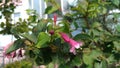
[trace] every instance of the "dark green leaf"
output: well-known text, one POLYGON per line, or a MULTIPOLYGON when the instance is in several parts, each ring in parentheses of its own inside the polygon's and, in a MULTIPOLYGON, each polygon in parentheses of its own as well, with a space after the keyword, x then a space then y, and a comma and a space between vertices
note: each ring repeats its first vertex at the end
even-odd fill
POLYGON ((25 46, 24 41, 23 39, 19 39, 17 40, 16 40, 12 46, 8 49, 7 49, 6 53, 10 53, 16 50, 25 46))
POLYGON ((79 39, 86 40, 90 40, 92 38, 87 34, 78 34, 73 38, 76 40, 81 40, 79 39))

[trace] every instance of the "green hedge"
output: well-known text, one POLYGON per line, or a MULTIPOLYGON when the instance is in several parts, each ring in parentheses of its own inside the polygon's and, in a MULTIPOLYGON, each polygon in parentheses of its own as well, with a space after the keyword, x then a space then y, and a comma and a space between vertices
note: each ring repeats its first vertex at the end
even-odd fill
POLYGON ((32 68, 32 62, 28 61, 30 60, 24 59, 23 60, 12 62, 14 63, 10 63, 4 66, 6 67, 3 68, 32 68))

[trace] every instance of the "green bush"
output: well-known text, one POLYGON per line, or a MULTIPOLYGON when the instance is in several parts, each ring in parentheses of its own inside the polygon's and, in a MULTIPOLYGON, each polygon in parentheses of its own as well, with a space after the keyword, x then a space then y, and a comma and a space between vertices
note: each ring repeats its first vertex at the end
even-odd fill
POLYGON ((32 68, 32 64, 29 60, 25 59, 22 60, 13 62, 13 63, 6 64, 4 68, 32 68))

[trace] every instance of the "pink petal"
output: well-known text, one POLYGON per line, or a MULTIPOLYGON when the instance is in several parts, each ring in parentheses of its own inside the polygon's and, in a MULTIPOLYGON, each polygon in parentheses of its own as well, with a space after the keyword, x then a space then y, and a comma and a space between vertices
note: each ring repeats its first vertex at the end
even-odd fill
POLYGON ((72 47, 69 49, 71 50, 69 51, 75 55, 76 53, 75 49, 76 48, 72 47))
POLYGON ((68 35, 64 33, 61 32, 60 34, 64 40, 65 42, 69 42, 70 39, 68 35))
POLYGON ((11 53, 11 57, 14 58, 16 57, 16 51, 15 51, 11 53))
POLYGON ((69 44, 73 47, 78 48, 76 49, 80 48, 80 43, 79 43, 72 39, 70 39, 69 44))

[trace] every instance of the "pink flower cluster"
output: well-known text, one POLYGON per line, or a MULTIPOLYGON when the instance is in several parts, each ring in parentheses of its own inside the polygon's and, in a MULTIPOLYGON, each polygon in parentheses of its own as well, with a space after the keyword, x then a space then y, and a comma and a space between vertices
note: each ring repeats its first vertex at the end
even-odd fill
POLYGON ((66 34, 61 32, 60 34, 64 41, 70 44, 70 52, 74 54, 75 56, 76 52, 75 49, 81 48, 79 47, 83 45, 83 43, 82 42, 78 42, 72 39, 66 34))

